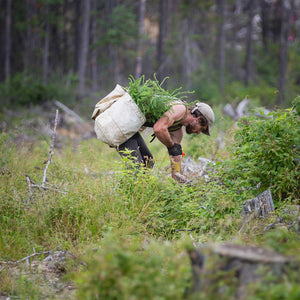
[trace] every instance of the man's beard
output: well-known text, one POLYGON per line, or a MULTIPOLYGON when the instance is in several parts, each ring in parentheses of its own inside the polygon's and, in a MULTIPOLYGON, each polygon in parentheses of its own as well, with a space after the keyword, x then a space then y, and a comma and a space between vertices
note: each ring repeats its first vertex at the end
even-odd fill
POLYGON ((191 125, 187 125, 186 128, 186 132, 187 134, 191 134, 192 133, 192 129, 191 125))

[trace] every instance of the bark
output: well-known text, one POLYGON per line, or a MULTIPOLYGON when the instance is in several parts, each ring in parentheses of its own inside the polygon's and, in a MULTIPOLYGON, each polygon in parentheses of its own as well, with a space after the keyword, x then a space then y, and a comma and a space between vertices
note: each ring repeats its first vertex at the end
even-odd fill
POLYGON ((50 33, 49 14, 49 4, 46 4, 46 9, 45 20, 46 24, 45 33, 44 50, 43 57, 43 67, 42 80, 43 84, 46 84, 47 82, 48 70, 49 62, 48 57, 49 59, 49 49, 50 33))
POLYGON ((12 0, 6 0, 6 20, 5 39, 5 80, 8 80, 11 70, 10 71, 11 65, 10 59, 11 45, 11 12, 12 0))
POLYGON ((91 0, 84 0, 83 3, 82 27, 81 34, 80 42, 79 63, 78 61, 79 69, 79 91, 80 95, 84 95, 85 83, 85 79, 87 60, 88 51, 89 43, 89 36, 90 14, 90 8, 91 0))
POLYGON ((146 6, 146 0, 140 0, 140 6, 139 25, 139 31, 138 40, 137 49, 136 66, 135 77, 138 78, 141 76, 142 72, 142 43, 144 31, 144 22, 146 6))
POLYGON ((254 7, 255 1, 253 0, 249 0, 248 5, 248 22, 247 26, 246 45, 246 64, 245 81, 245 85, 248 86, 251 79, 252 73, 252 43, 253 45, 252 38, 253 27, 254 7))
POLYGON ((261 217, 259 218, 265 217, 274 211, 274 206, 272 198, 271 191, 267 190, 255 198, 248 200, 244 203, 243 212, 245 215, 247 221, 249 219, 252 214, 256 217, 261 217))

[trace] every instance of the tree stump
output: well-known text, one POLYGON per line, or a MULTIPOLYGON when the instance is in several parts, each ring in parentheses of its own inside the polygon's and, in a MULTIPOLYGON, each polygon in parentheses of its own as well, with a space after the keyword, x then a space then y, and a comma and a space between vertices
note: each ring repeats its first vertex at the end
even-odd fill
POLYGON ((266 190, 255 198, 245 201, 243 208, 243 212, 246 217, 246 219, 248 219, 250 215, 254 214, 257 217, 264 217, 268 215, 270 213, 274 211, 274 206, 272 198, 271 191, 270 190, 266 190))
POLYGON ((253 246, 240 245, 234 244, 225 244, 221 245, 210 245, 197 249, 188 251, 191 260, 193 277, 192 280, 192 287, 188 294, 194 295, 198 293, 206 296, 210 299, 221 296, 226 298, 230 296, 236 299, 245 299, 247 296, 249 285, 254 283, 266 284, 271 283, 266 280, 268 274, 272 274, 272 281, 273 283, 280 279, 285 272, 291 267, 296 268, 299 272, 299 263, 293 258, 276 253, 272 251, 253 246))

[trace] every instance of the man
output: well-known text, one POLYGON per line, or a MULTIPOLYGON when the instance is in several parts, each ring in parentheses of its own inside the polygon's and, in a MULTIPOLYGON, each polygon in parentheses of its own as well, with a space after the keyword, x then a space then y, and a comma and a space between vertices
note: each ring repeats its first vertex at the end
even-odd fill
MULTIPOLYGON (((171 172, 172 178, 180 181, 181 177, 177 175, 181 172, 182 151, 180 143, 181 143, 183 136, 183 126, 186 127, 186 134, 198 134, 203 133, 207 135, 210 135, 211 126, 215 119, 214 113, 210 106, 204 103, 197 103, 193 107, 187 108, 187 106, 181 102, 178 102, 173 105, 171 109, 167 112, 153 124, 145 124, 145 126, 149 126, 153 125, 153 131, 158 140, 167 147, 170 158, 172 171, 171 172)), ((147 167, 153 167, 153 157, 140 134, 137 133, 124 143, 118 146, 118 150, 121 155, 126 155, 126 149, 130 150, 132 156, 136 157, 139 163, 143 163, 147 167)))

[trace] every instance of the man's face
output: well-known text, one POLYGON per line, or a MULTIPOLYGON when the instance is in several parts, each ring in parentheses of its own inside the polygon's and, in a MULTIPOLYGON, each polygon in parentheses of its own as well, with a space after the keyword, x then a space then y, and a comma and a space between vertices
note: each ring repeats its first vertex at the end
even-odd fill
POLYGON ((198 118, 194 118, 186 127, 186 133, 189 134, 196 133, 194 134, 199 134, 204 131, 206 131, 208 125, 207 124, 203 125, 203 122, 201 125, 201 117, 196 117, 198 118))

